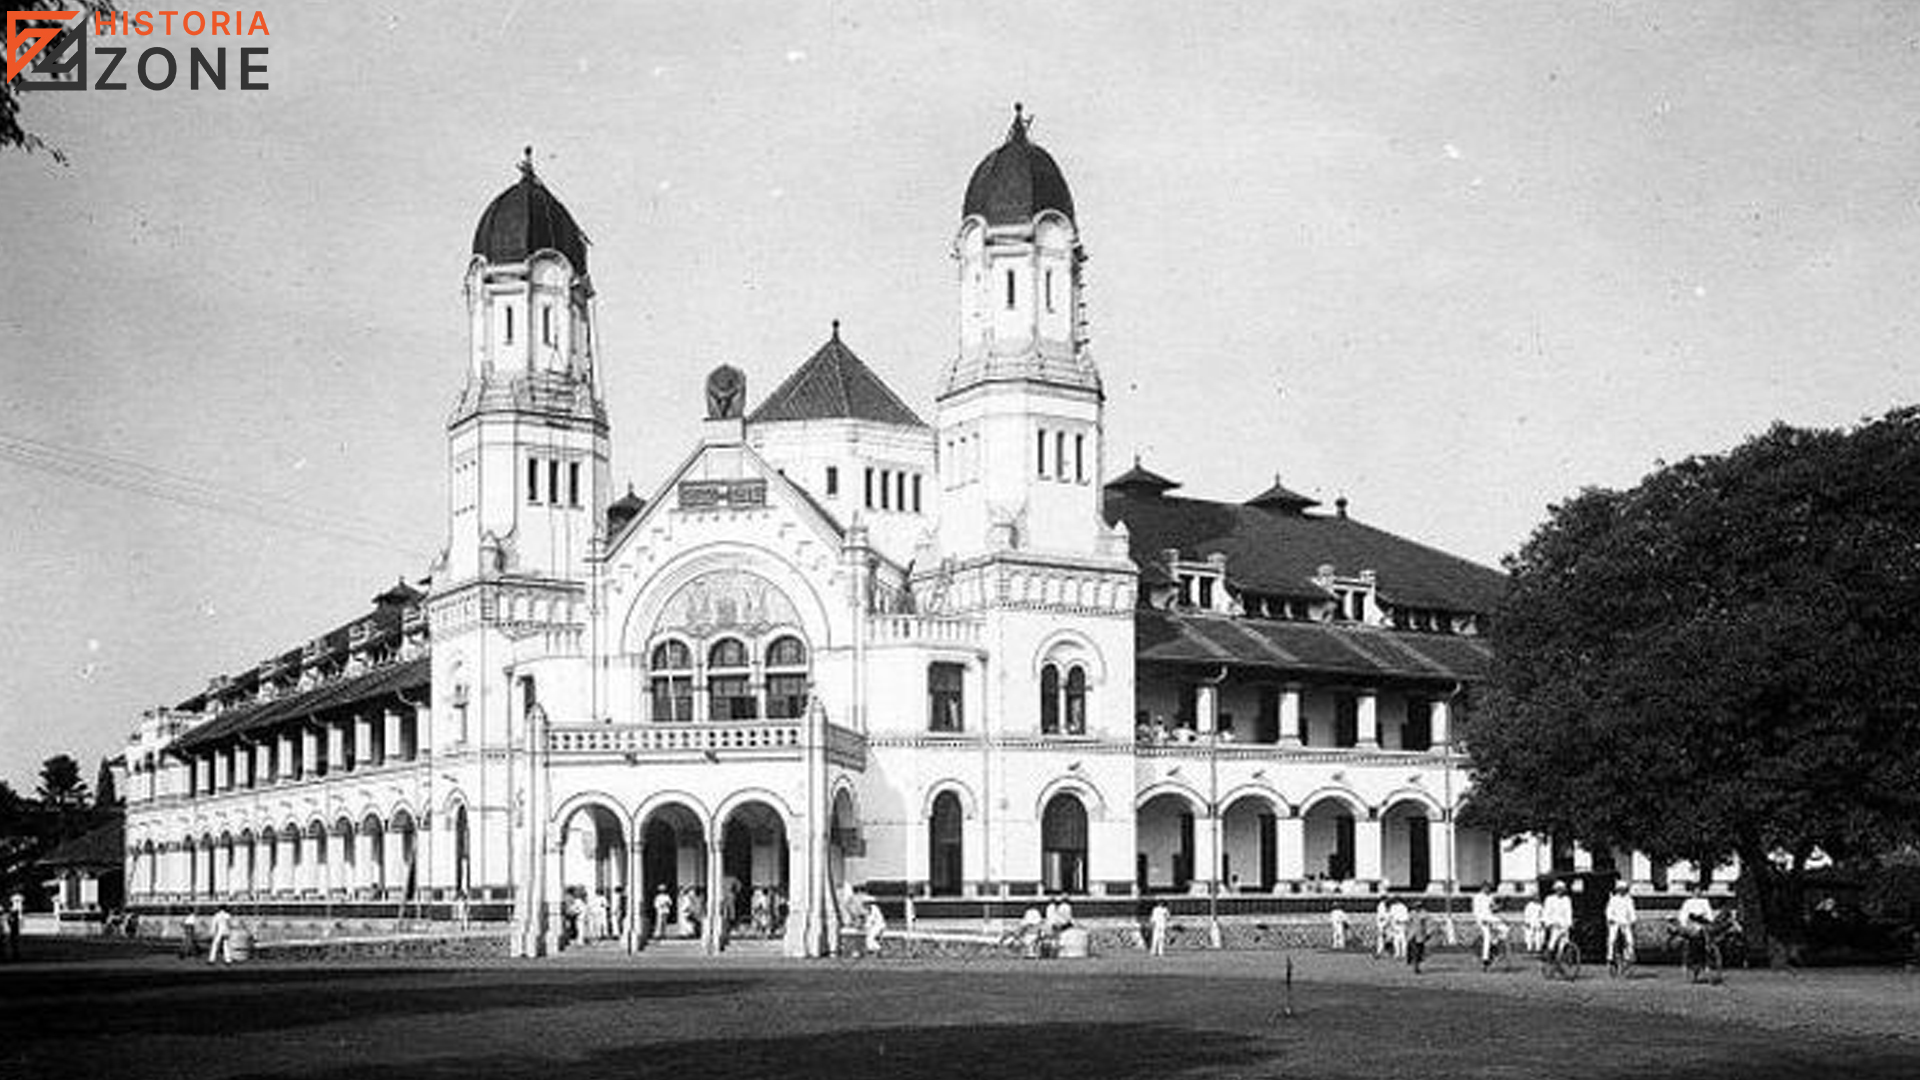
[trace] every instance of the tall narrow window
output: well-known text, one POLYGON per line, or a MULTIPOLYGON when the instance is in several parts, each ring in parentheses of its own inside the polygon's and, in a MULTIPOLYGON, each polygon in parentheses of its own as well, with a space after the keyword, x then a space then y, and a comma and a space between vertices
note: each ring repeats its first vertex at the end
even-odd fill
POLYGON ((891 471, 882 469, 879 474, 879 503, 881 510, 891 509, 891 471))
POLYGON ((908 509, 907 494, 907 474, 903 471, 895 473, 895 508, 904 512, 908 509))
POLYGON ((548 462, 548 502, 557 506, 560 502, 561 493, 560 488, 561 464, 557 459, 553 459, 548 462))
POLYGON ((504 310, 505 316, 504 344, 512 344, 514 339, 514 308, 508 305, 504 310))
POLYGON ((911 510, 917 514, 921 512, 922 475, 916 472, 912 477, 911 487, 912 501, 911 510))
POLYGON ((1037 475, 1042 478, 1046 478, 1047 472, 1046 456, 1047 444, 1047 432, 1040 428, 1037 432, 1036 447, 1036 461, 1037 475))
POLYGON ((1047 312, 1051 314, 1054 310, 1053 281, 1054 277, 1053 270, 1049 268, 1044 273, 1045 307, 1047 312))
POLYGON ((827 496, 836 496, 838 492, 838 471, 837 466, 826 466, 825 477, 825 490, 827 496))
POLYGON ((1005 275, 1005 304, 1008 309, 1014 308, 1016 303, 1015 290, 1015 272, 1009 268, 1005 275))
POLYGON ((554 345, 554 339, 552 325, 552 310, 550 305, 542 305, 541 311, 542 333, 542 341, 544 345, 550 346, 554 345))
POLYGON ((1076 434, 1074 445, 1074 470, 1076 482, 1085 484, 1087 480, 1085 465, 1085 434, 1076 434))
POLYGON ((569 502, 570 506, 577 508, 581 507, 581 467, 579 462, 569 462, 568 467, 568 480, 569 502))
POLYGON ((1054 460, 1055 478, 1063 481, 1067 478, 1066 467, 1066 434, 1062 432, 1055 432, 1054 460))
POLYGON ((1058 667, 1050 663, 1042 666, 1040 684, 1040 729, 1043 734, 1058 734, 1060 730, 1060 679, 1058 667))
POLYGON ((956 663, 932 663, 928 667, 929 730, 937 732, 959 732, 964 730, 964 709, 963 690, 964 666, 956 663))
POLYGON ((874 508, 874 470, 869 466, 865 471, 864 478, 865 482, 864 501, 865 507, 870 510, 874 508))
POLYGON ((540 476, 539 459, 530 456, 527 460, 527 500, 530 504, 539 502, 539 480, 540 476))
POLYGON ((1068 735, 1084 735, 1086 731, 1086 696, 1087 682, 1085 669, 1076 665, 1069 669, 1065 690, 1065 730, 1068 735))

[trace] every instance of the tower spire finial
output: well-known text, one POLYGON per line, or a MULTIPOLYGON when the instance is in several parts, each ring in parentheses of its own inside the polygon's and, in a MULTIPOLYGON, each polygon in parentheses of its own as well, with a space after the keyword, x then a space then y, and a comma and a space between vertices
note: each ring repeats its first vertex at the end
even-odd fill
POLYGON ((1014 116, 1009 133, 1009 140, 1024 140, 1028 129, 1032 122, 1032 117, 1024 113, 1023 103, 1016 101, 1014 105, 1014 116))
POLYGON ((840 319, 836 318, 831 321, 832 331, 832 339, 837 342, 840 338, 840 329, 841 323, 840 319))
POLYGON ((534 173, 533 156, 533 148, 530 144, 523 147, 523 157, 518 166, 523 176, 532 177, 534 173))

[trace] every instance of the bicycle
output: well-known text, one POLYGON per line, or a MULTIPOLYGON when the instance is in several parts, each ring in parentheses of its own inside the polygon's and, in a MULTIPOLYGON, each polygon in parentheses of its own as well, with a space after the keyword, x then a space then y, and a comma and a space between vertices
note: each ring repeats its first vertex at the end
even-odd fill
POLYGON ((1723 983, 1724 957, 1720 939, 1722 935, 1709 925, 1690 935, 1680 926, 1668 926, 1668 939, 1670 948, 1675 938, 1679 938, 1683 965, 1690 983, 1700 983, 1703 973, 1711 986, 1723 983))
POLYGON ((1513 933, 1505 922, 1495 922, 1489 925, 1492 929, 1492 941, 1481 945, 1483 971, 1492 971, 1496 966, 1501 970, 1507 972, 1514 970, 1514 956, 1513 933))
POLYGON ((1563 934, 1557 945, 1551 943, 1542 954, 1542 975, 1547 978, 1561 978, 1567 981, 1577 981, 1582 960, 1580 949, 1569 934, 1563 934))
POLYGON ((1637 952, 1631 928, 1609 928, 1609 947, 1608 970, 1611 977, 1622 979, 1630 978, 1637 963, 1637 952))

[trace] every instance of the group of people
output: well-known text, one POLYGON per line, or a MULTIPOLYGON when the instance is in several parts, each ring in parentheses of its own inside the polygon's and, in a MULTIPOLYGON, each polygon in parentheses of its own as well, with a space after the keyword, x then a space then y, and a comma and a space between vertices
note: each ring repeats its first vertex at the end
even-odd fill
MULTIPOLYGON (((233 960, 232 936, 235 929, 233 915, 223 903, 207 920, 208 940, 206 959, 207 964, 231 964, 233 960)), ((199 933, 201 926, 198 914, 190 910, 181 921, 181 958, 191 959, 200 956, 199 933)))
MULTIPOLYGON (((1402 899, 1382 897, 1375 909, 1374 956, 1390 955, 1413 966, 1417 973, 1437 924, 1418 899, 1410 906, 1402 899)), ((1520 924, 1525 951, 1544 956, 1556 955, 1571 936, 1576 918, 1567 882, 1556 882, 1545 894, 1529 898, 1522 911, 1520 924)), ((1626 882, 1617 882, 1605 905, 1606 961, 1632 963, 1635 956, 1635 927, 1640 918, 1626 882)), ((1498 910, 1492 885, 1484 886, 1472 896, 1471 911, 1482 970, 1490 968, 1499 947, 1512 932, 1498 910)), ((1721 920, 1697 882, 1674 916, 1677 932, 1685 937, 1689 950, 1696 948, 1721 920)), ((1328 913, 1332 949, 1347 949, 1351 918, 1337 906, 1328 913)), ((1163 938, 1164 905, 1158 905, 1152 917, 1154 943, 1163 938)), ((1157 954, 1158 944, 1149 945, 1157 954)))
POLYGON ((1040 908, 1030 906, 1024 911, 1021 922, 1020 937, 1023 956, 1031 959, 1057 955, 1060 934, 1074 925, 1073 908, 1064 894, 1049 899, 1043 914, 1040 908))
POLYGON ((575 886, 568 889, 562 908, 563 926, 563 947, 578 942, 584 943, 622 937, 625 929, 625 889, 617 886, 610 894, 603 890, 589 891, 582 887, 575 886))
MULTIPOLYGON (((742 904, 742 884, 729 875, 722 882, 716 919, 723 934, 733 934, 744 926, 756 937, 769 938, 779 931, 785 920, 786 900, 780 890, 771 886, 754 886, 742 904)), ((651 937, 699 938, 707 916, 707 895, 705 890, 690 885, 681 887, 676 893, 665 884, 660 884, 651 899, 651 937)))

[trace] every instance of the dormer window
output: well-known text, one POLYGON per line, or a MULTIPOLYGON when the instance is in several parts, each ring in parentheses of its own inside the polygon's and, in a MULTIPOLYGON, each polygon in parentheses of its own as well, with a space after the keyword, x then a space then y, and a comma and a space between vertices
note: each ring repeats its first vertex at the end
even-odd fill
POLYGON ((1178 586, 1177 604, 1181 607, 1195 610, 1228 613, 1232 611, 1224 579, 1224 561, 1217 557, 1204 562, 1177 561, 1170 567, 1178 586))

